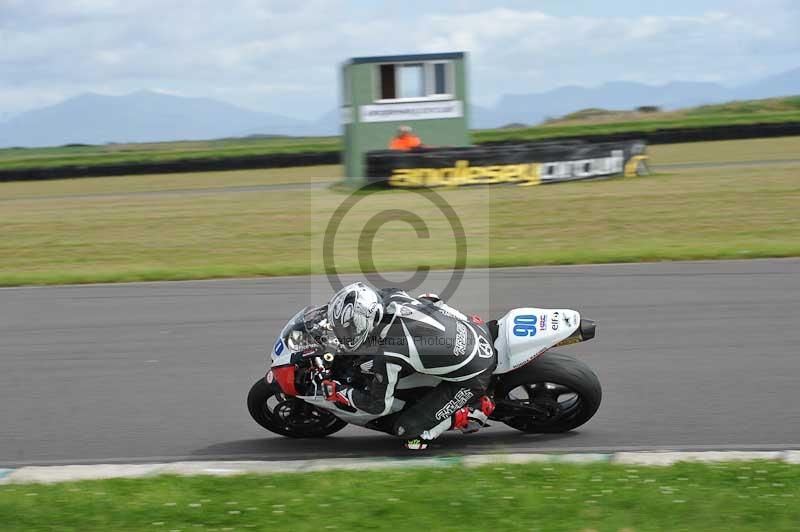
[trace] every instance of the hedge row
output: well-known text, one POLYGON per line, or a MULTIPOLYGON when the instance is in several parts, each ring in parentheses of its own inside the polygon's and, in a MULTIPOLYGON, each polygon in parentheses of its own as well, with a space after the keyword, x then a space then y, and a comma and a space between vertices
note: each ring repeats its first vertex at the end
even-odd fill
POLYGON ((274 168, 336 164, 340 163, 340 152, 303 152, 299 153, 255 155, 224 158, 205 158, 156 162, 104 164, 87 166, 64 166, 48 168, 14 169, 0 169, 0 181, 46 180, 67 178, 155 174, 234 170, 268 168, 274 168))
MULTIPOLYGON (((665 144, 758 138, 768 138, 800 135, 800 122, 784 122, 782 123, 764 123, 686 128, 668 128, 642 132, 631 131, 627 132, 563 137, 542 140, 580 140, 588 142, 608 142, 625 141, 637 139, 643 140, 648 144, 665 144)), ((481 143, 485 145, 510 144, 519 143, 519 139, 518 140, 494 141, 481 143)))

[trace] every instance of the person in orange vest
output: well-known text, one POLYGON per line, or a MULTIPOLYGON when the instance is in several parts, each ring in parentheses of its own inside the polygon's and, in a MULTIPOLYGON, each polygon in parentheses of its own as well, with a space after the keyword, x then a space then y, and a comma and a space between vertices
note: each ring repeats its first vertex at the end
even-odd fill
POLYGON ((414 135, 410 126, 405 125, 401 125, 398 129, 397 135, 389 142, 389 150, 410 151, 422 147, 422 141, 418 136, 414 135))

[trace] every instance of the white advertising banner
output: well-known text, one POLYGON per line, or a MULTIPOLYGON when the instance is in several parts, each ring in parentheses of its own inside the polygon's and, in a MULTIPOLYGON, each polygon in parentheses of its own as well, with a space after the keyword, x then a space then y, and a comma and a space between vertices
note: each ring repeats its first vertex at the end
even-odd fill
POLYGON ((433 119, 452 118, 459 118, 463 116, 463 103, 459 100, 384 104, 364 105, 359 108, 359 118, 362 123, 433 119))

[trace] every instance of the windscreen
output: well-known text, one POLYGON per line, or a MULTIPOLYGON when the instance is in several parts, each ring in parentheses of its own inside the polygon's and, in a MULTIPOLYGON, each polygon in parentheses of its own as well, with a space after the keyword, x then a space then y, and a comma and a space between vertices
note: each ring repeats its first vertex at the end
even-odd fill
POLYGON ((325 331, 323 324, 326 319, 327 313, 327 305, 321 306, 309 306, 298 312, 287 324, 281 332, 281 338, 285 346, 292 352, 297 352, 318 347, 322 344, 325 331))
POLYGON ((287 324, 281 332, 281 338, 285 346, 292 352, 302 351, 309 348, 317 345, 313 337, 307 330, 306 326, 305 313, 307 309, 303 309, 296 314, 287 324))

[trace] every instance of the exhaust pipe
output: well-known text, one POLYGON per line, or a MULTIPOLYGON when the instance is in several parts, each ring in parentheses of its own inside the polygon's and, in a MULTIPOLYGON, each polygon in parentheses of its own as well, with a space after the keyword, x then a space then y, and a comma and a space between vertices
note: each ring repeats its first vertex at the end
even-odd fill
POLYGON ((595 338, 596 330, 596 321, 582 318, 578 327, 571 335, 554 346, 555 347, 568 345, 581 342, 595 338))
POLYGON ((580 323, 579 330, 583 341, 592 339, 595 337, 596 327, 596 321, 582 318, 580 323))

